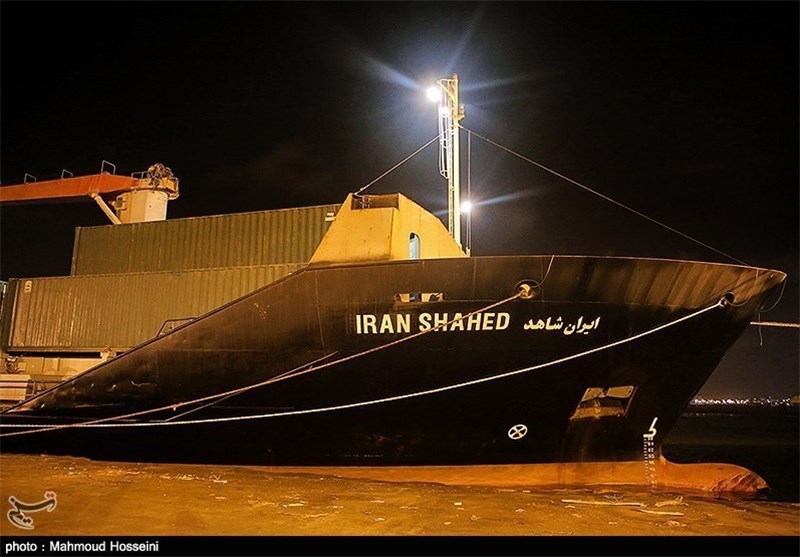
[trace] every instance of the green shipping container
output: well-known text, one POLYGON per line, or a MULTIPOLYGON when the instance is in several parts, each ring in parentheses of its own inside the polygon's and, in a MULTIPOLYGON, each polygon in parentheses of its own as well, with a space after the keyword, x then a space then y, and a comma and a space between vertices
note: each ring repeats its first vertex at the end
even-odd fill
POLYGON ((8 294, 4 301, 0 329, 3 333, 3 349, 11 353, 98 353, 105 349, 124 351, 157 335, 166 321, 197 317, 305 267, 303 263, 273 265, 247 266, 221 269, 17 279, 11 279, 8 294))
POLYGON ((76 228, 71 275, 87 275, 185 270, 308 262, 327 231, 340 204, 176 219, 154 222, 76 228))

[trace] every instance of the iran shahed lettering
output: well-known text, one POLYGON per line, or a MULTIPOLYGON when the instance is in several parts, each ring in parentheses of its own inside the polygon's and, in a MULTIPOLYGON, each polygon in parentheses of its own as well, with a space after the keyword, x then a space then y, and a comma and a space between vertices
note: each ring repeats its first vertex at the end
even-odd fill
POLYGON ((490 331, 506 330, 510 323, 510 314, 503 312, 485 312, 469 315, 458 312, 454 313, 441 312, 433 313, 424 312, 418 315, 408 314, 355 314, 355 334, 393 334, 430 331, 435 328, 435 332, 490 331))

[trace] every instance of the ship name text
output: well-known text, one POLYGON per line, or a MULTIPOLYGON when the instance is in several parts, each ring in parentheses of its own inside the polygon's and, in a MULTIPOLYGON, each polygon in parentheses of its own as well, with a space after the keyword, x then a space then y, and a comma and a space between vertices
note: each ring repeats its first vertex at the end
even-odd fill
POLYGON ((391 334, 402 333, 421 332, 433 329, 437 332, 468 331, 495 331, 508 329, 510 322, 510 314, 503 312, 486 312, 470 314, 464 314, 459 312, 451 314, 446 312, 438 313, 431 313, 425 312, 418 315, 408 314, 355 314, 355 334, 391 334))
POLYGON ((522 327, 527 331, 535 330, 554 331, 561 331, 564 335, 581 334, 587 334, 592 330, 598 328, 600 321, 600 317, 595 318, 594 320, 590 321, 582 316, 579 317, 576 323, 565 323, 560 315, 555 319, 547 316, 546 320, 538 319, 535 323, 532 318, 522 327))

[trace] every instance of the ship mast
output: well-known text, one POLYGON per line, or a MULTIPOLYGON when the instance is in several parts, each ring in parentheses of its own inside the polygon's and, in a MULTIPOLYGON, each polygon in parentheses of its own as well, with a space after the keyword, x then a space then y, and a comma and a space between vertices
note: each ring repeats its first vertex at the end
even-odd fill
POLYGON ((459 121, 464 117, 463 105, 459 105, 458 76, 454 73, 452 78, 444 78, 437 80, 436 96, 439 102, 438 113, 439 141, 440 145, 439 162, 440 174, 448 180, 448 231, 460 247, 462 246, 461 229, 460 171, 459 121))

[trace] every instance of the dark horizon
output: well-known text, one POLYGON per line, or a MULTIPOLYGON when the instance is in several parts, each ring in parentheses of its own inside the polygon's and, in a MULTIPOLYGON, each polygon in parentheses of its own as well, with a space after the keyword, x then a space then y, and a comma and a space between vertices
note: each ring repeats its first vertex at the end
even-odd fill
MULTIPOLYGON (((26 172, 44 181, 66 168, 78 175, 98 172, 102 158, 117 164, 121 175, 163 162, 181 179, 181 197, 169 205, 170 218, 339 202, 436 135, 435 109, 423 91, 436 78, 458 72, 466 115, 463 125, 751 265, 781 270, 790 275, 782 299, 762 320, 798 322, 799 169, 798 4, 792 2, 644 3, 461 3, 148 3, 50 4, 1 3, 2 185, 21 183, 26 172), (34 32, 37 48, 24 46, 34 32)), ((473 254, 585 254, 654 257, 730 262, 716 254, 473 138, 472 148, 473 254)), ((10 207, 0 210, 0 278, 68 275, 74 227, 107 224, 104 215, 93 203, 10 207)), ((765 328, 750 327, 725 358, 698 396, 721 398, 792 396, 800 392, 799 364, 800 338, 796 330, 765 328)), ((447 208, 445 182, 438 174, 436 147, 432 146, 369 190, 374 193, 401 191, 433 212, 447 208)), ((465 166, 467 135, 461 137, 465 166)))

